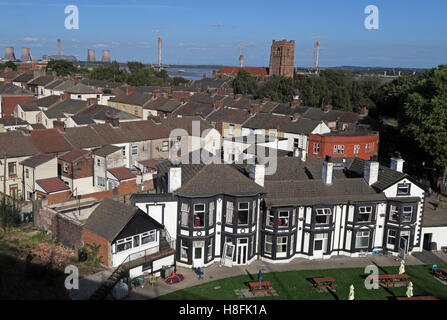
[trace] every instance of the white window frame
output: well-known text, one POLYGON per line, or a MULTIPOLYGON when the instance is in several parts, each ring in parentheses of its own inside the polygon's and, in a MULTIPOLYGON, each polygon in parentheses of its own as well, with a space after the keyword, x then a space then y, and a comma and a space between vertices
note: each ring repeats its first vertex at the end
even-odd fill
POLYGON ((318 143, 314 143, 313 146, 313 152, 314 154, 318 154, 320 150, 320 144, 318 143))
POLYGON ((287 236, 278 236, 277 239, 277 245, 276 252, 279 253, 285 253, 287 252, 288 238, 287 236), (285 243, 284 241, 285 238, 285 243))
POLYGON ((278 211, 278 227, 281 228, 288 228, 290 225, 290 212, 287 210, 280 210, 282 211, 278 211), (285 220, 285 224, 283 225, 281 222, 281 226, 279 223, 280 219, 284 219, 285 220))
POLYGON ((162 152, 166 152, 169 151, 169 141, 163 141, 162 144, 162 152))
POLYGON ((185 239, 181 239, 180 244, 181 249, 180 260, 184 261, 188 261, 189 246, 189 241, 185 239), (187 242, 187 245, 184 245, 184 242, 187 242))
POLYGON ((358 249, 363 249, 368 248, 369 244, 370 238, 371 233, 370 230, 361 230, 356 232, 355 244, 355 248, 358 249), (358 246, 358 240, 360 238, 367 238, 367 242, 366 246, 358 246), (366 236, 363 234, 367 233, 368 235, 366 236))
POLYGON ((270 227, 273 228, 274 226, 274 214, 270 209, 268 212, 267 210, 266 217, 266 227, 270 227), (270 223, 271 221, 271 225, 270 223))
POLYGON ((318 223, 316 219, 315 222, 315 223, 319 225, 324 224, 329 224, 329 216, 333 215, 330 208, 319 208, 317 209, 316 210, 316 216, 326 216, 326 222, 324 223, 318 223))
POLYGON ((115 253, 117 253, 129 250, 130 249, 132 249, 133 245, 133 237, 128 237, 130 238, 121 239, 117 241, 116 240, 115 249, 115 253), (124 244, 124 249, 120 250, 119 247, 119 245, 121 245, 124 244), (127 247, 126 249, 126 244, 129 244, 130 242, 130 247, 127 247))
POLYGON ((214 212, 215 206, 214 202, 210 202, 209 204, 208 221, 208 226, 211 227, 213 226, 214 222, 214 212))
POLYGON ((358 217, 358 221, 361 222, 371 222, 372 220, 373 207, 371 206, 362 206, 360 207, 359 208, 358 217), (367 220, 360 220, 360 215, 364 215, 367 214, 369 215, 369 219, 367 220))
POLYGON ((264 252, 266 255, 272 255, 273 241, 273 236, 271 235, 265 235, 265 239, 264 252), (269 250, 267 249, 269 246, 269 250))
POLYGON ((233 202, 229 201, 227 201, 226 206, 226 224, 233 225, 234 219, 233 220, 234 212, 234 206, 233 202))
POLYGON ((389 220, 389 221, 398 222, 399 220, 399 207, 395 205, 390 205, 389 220), (392 219, 393 214, 394 212, 397 217, 396 219, 392 219))
POLYGON ((413 206, 403 206, 402 209, 402 222, 411 222, 413 214, 413 206), (404 210, 408 208, 412 209, 410 211, 406 210, 404 210), (409 212, 409 219, 406 218, 408 215, 409 212))
POLYGON ((387 245, 391 245, 395 246, 396 245, 397 231, 392 229, 389 229, 387 235, 387 245), (390 239, 394 239, 394 243, 390 243, 390 239), (389 234, 392 232, 395 234, 393 235, 389 234))
POLYGON ((138 155, 138 146, 136 145, 132 145, 131 150, 131 155, 138 155))
POLYGON ((193 211, 194 213, 193 217, 194 217, 193 223, 193 227, 196 228, 204 228, 205 226, 205 215, 206 207, 205 203, 196 203, 195 202, 193 211), (200 214, 202 214, 201 217, 202 217, 201 221, 201 225, 197 226, 195 224, 195 217, 196 215, 200 217, 199 213, 200 214), (203 209, 196 209, 197 206, 203 206, 203 209))
POLYGON ((238 225, 241 226, 248 226, 249 224, 249 219, 250 207, 249 209, 250 203, 248 202, 239 202, 238 205, 238 225), (240 212, 246 213, 246 223, 240 223, 240 215, 239 217, 240 212), (247 205, 247 208, 245 209, 241 209, 241 205, 244 204, 242 205, 247 205))
POLYGON ((142 234, 141 235, 141 239, 140 243, 141 245, 150 243, 158 241, 157 240, 157 230, 153 230, 146 232, 142 234), (148 240, 149 241, 145 242, 147 238, 148 240))

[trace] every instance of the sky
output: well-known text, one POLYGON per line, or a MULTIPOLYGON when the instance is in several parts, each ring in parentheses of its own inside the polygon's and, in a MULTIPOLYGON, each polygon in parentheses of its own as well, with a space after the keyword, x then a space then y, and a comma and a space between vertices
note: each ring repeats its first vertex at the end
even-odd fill
POLYGON ((428 68, 447 63, 447 26, 445 22, 446 0, 232 0, 61 0, 0 0, 0 53, 3 57, 5 46, 14 46, 16 58, 20 57, 22 47, 30 47, 32 57, 40 59, 43 54, 57 54, 57 39, 61 39, 63 55, 76 55, 78 60, 86 60, 88 49, 96 49, 96 58, 100 60, 102 49, 110 49, 112 60, 157 63, 157 35, 153 29, 163 29, 163 64, 193 64, 238 65, 238 43, 242 43, 246 66, 268 66, 272 40, 295 40, 295 67, 310 67, 313 62, 313 36, 319 36, 321 44, 320 63, 321 67, 350 66, 428 68), (365 28, 365 8, 369 5, 376 5, 379 11, 379 30, 369 30, 365 28), (64 26, 68 14, 64 12, 67 5, 76 5, 79 10, 79 30, 68 30, 64 26))

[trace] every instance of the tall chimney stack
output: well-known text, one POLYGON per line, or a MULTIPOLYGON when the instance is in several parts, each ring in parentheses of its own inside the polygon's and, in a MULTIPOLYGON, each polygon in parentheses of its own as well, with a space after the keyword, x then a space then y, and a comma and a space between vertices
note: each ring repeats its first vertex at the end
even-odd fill
POLYGON ((330 156, 326 156, 324 163, 323 161, 322 176, 323 180, 325 184, 326 185, 332 185, 333 175, 333 164, 332 160, 330 156))
POLYGON ((94 62, 96 61, 95 54, 95 50, 91 49, 88 49, 88 54, 87 61, 90 62, 94 62))
POLYGON ((59 38, 57 41, 57 48, 58 52, 57 53, 60 58, 62 55, 61 45, 61 41, 59 38))
POLYGON ((379 167, 379 163, 377 157, 378 156, 371 156, 370 161, 365 161, 364 168, 364 177, 365 181, 368 183, 369 187, 378 181, 379 167))
POLYGON ((101 61, 104 62, 111 62, 110 57, 110 50, 103 50, 102 53, 102 57, 101 61))
POLYGON ((30 53, 30 48, 22 48, 22 55, 20 60, 24 62, 27 62, 32 60, 30 53))
POLYGON ((5 55, 4 59, 7 60, 15 61, 16 60, 14 52, 14 47, 6 47, 5 50, 5 55))

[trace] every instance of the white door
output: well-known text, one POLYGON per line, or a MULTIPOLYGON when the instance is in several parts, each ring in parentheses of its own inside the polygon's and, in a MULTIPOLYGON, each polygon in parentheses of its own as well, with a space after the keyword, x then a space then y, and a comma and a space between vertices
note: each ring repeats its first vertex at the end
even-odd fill
POLYGON ((197 268, 198 267, 202 267, 204 263, 204 241, 197 241, 193 242, 193 267, 197 268))
POLYGON ((401 231, 400 235, 399 246, 399 255, 403 260, 405 257, 405 256, 408 252, 408 243, 410 232, 408 231, 401 231))
POLYGON ((323 259, 323 255, 325 251, 326 253, 327 247, 327 243, 328 235, 326 234, 315 234, 313 250, 313 257, 317 259, 323 259))
POLYGON ((224 245, 224 248, 222 257, 221 261, 221 265, 231 267, 233 263, 233 259, 235 246, 231 243, 230 242, 226 242, 224 245))
POLYGON ((238 239, 237 250, 236 260, 237 264, 243 264, 241 265, 247 264, 248 248, 248 238, 241 238, 243 239, 238 239))

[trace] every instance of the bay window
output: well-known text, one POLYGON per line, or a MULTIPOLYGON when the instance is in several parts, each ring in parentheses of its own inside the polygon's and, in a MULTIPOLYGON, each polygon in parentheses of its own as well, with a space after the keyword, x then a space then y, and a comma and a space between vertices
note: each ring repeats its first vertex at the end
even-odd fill
POLYGON ((288 237, 286 236, 280 236, 282 237, 277 237, 277 253, 282 253, 287 251, 287 243, 288 237))
POLYGON ((402 212, 402 222, 411 222, 412 218, 413 208, 412 206, 404 206, 402 212))
POLYGON ((370 231, 359 231, 356 233, 355 248, 368 248, 369 242, 370 231))
POLYGON ((189 225, 188 220, 189 222, 189 205, 185 203, 182 203, 181 208, 181 226, 185 227, 189 225))
POLYGON ((246 203, 238 203, 238 225, 248 225, 249 209, 249 204, 248 202, 246 203))
POLYGON ((194 227, 204 227, 205 225, 204 221, 205 209, 205 205, 203 204, 195 204, 194 207, 194 227))
POLYGON ((265 237, 265 241, 264 252, 269 255, 273 254, 272 253, 272 236, 270 235, 266 235, 265 237))
POLYGON ((323 208, 325 209, 316 209, 316 224, 329 224, 329 220, 331 213, 331 209, 327 208, 323 208))
POLYGON ((390 206, 389 220, 392 221, 399 221, 399 208, 397 206, 393 205, 390 206))
POLYGON ((278 226, 281 227, 288 227, 289 225, 289 211, 279 211, 278 216, 278 226))
POLYGON ((360 222, 370 222, 372 217, 372 206, 365 206, 363 207, 359 207, 358 220, 360 222))

